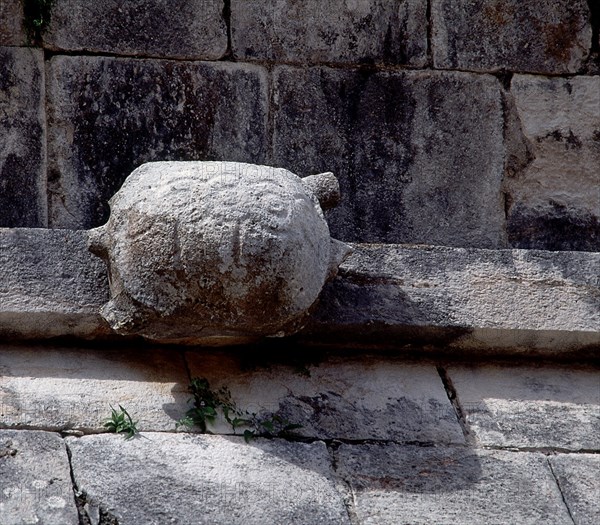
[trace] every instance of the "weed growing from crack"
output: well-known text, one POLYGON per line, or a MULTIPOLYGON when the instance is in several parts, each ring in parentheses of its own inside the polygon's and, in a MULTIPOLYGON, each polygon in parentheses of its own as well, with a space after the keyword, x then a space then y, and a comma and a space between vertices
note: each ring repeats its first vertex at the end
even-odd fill
POLYGON ((111 415, 109 419, 107 419, 103 426, 110 432, 115 433, 123 433, 126 440, 133 438, 139 432, 137 428, 137 422, 134 422, 127 410, 120 405, 118 405, 119 410, 118 411, 111 406, 111 415))
POLYGON ((259 416, 255 413, 240 410, 232 399, 228 387, 223 387, 216 391, 211 390, 208 379, 196 377, 192 379, 188 388, 193 397, 189 401, 194 404, 186 413, 185 417, 177 421, 176 428, 183 426, 190 428, 196 426, 204 433, 211 433, 206 425, 213 423, 220 412, 236 434, 239 428, 244 428, 243 437, 247 443, 256 436, 273 437, 284 437, 303 426, 291 422, 277 414, 273 414, 266 416, 259 416))

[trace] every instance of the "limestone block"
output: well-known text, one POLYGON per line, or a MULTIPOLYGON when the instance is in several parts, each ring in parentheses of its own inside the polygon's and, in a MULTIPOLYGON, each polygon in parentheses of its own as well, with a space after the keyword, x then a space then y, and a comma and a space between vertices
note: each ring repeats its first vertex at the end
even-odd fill
POLYGON ((45 178, 46 165, 45 148, 44 64, 42 51, 38 49, 0 47, 0 227, 42 227, 46 225, 47 217, 45 178))
POLYGON ((525 367, 505 366, 470 367, 449 366, 448 374, 457 392, 457 398, 462 407, 473 436, 481 445, 497 447, 552 447, 577 451, 584 450, 600 450, 600 372, 594 368, 583 368, 572 365, 568 366, 525 367))
POLYGON ((386 0, 336 0, 325 2, 318 0, 298 2, 291 0, 240 0, 232 3, 232 43, 234 56, 242 59, 271 60, 279 62, 341 63, 380 62, 424 67, 427 60, 427 24, 426 13, 427 3, 419 0, 402 0, 398 2, 390 2, 386 0))
POLYGON ((189 62, 58 56, 52 59, 48 69, 50 226, 66 228, 87 228, 100 225, 108 219, 108 201, 132 171, 145 162, 155 160, 175 160, 222 159, 251 162, 262 161, 266 155, 267 87, 266 73, 262 68, 245 64, 189 62))
POLYGON ((145 164, 133 172, 110 201, 111 215, 107 224, 90 232, 90 248, 107 262, 112 299, 102 308, 102 314, 116 332, 124 335, 135 334, 166 342, 203 343, 213 337, 229 343, 266 336, 280 336, 294 334, 304 325, 326 281, 335 276, 339 265, 351 251, 349 247, 332 239, 318 199, 311 187, 322 186, 317 193, 327 203, 339 196, 337 185, 331 189, 331 173, 310 177, 311 184, 304 185, 302 179, 285 169, 230 162, 154 162, 145 164))
POLYGON ((582 525, 594 525, 600 521, 600 464, 600 456, 596 454, 561 454, 548 458, 575 523, 582 525))
POLYGON ((509 240, 515 247, 554 250, 579 250, 600 251, 600 77, 544 78, 517 74, 512 80, 511 89, 516 115, 520 123, 523 142, 527 144, 529 159, 520 169, 510 175, 506 182, 509 206, 507 229, 509 240))
POLYGON ((435 345, 445 351, 473 351, 479 353, 509 352, 523 355, 580 353, 596 357, 600 343, 600 281, 598 273, 600 253, 578 252, 552 252, 520 250, 486 250, 420 246, 354 245, 355 251, 343 264, 337 278, 324 289, 318 309, 304 332, 310 340, 339 345, 393 346, 398 344, 435 345))
POLYGON ((87 250, 88 237, 86 231, 16 229, 0 229, 0 338, 11 339, 24 337, 30 339, 59 337, 68 335, 84 338, 101 338, 111 333, 110 328, 99 314, 100 306, 108 300, 108 281, 103 263, 87 250))
POLYGON ((328 216, 332 235, 345 241, 362 242, 413 243, 498 248, 505 245, 504 212, 501 184, 503 169, 502 108, 499 84, 492 76, 439 72, 374 72, 320 68, 300 69, 285 66, 274 69, 274 162, 302 175, 332 170, 339 179, 342 192, 341 205, 328 216))
POLYGON ((111 405, 116 408, 121 404, 136 422, 139 430, 174 431, 176 422, 186 412, 189 395, 187 389, 188 379, 182 358, 177 353, 163 349, 129 347, 114 349, 107 345, 99 350, 58 346, 30 346, 25 348, 17 346, 0 345, 0 426, 16 428, 37 428, 63 430, 104 431, 103 425, 111 413, 111 405))
MULTIPOLYGON (((274 414, 302 427, 294 431, 296 435, 311 439, 390 440, 400 442, 443 443, 464 444, 464 436, 435 367, 406 361, 388 356, 384 358, 371 355, 351 356, 322 356, 315 364, 310 361, 316 356, 308 350, 298 348, 295 354, 300 362, 305 356, 308 363, 301 374, 297 367, 277 363, 278 351, 274 351, 274 363, 261 367, 261 351, 234 355, 230 352, 187 352, 186 357, 192 377, 205 377, 214 391, 227 386, 238 408, 251 414, 256 413, 259 420, 272 418, 274 414)), ((219 421, 212 431, 231 434, 233 428, 224 421, 219 421)))
POLYGON ((0 3, 0 46, 21 46, 26 44, 27 38, 23 22, 24 18, 23 7, 23 0, 2 0, 0 3))
POLYGON ((70 474, 69 461, 63 440, 56 434, 38 431, 26 431, 0 430, 0 520, 3 525, 39 524, 50 525, 78 525, 79 521, 70 474))
POLYGON ((227 47, 227 33, 223 13, 223 2, 219 0, 189 0, 178 3, 176 7, 168 0, 128 0, 124 2, 89 2, 78 0, 55 0, 52 7, 50 25, 43 35, 44 47, 54 50, 80 51, 167 58, 217 60, 223 56, 227 47))
POLYGON ((88 514, 93 515, 101 510, 121 525, 171 523, 177 525, 186 525, 194 523, 245 525, 308 524, 349 525, 349 519, 341 496, 336 490, 329 454, 323 442, 303 443, 256 439, 247 445, 242 438, 215 436, 193 436, 182 434, 144 433, 137 439, 126 441, 120 436, 100 435, 66 440, 72 456, 74 480, 80 490, 86 493, 88 514))
POLYGON ((456 448, 426 448, 388 444, 374 445, 342 445, 336 455, 338 470, 351 486, 359 522, 376 525, 396 525, 400 523, 444 523, 477 525, 515 523, 531 525, 543 524, 572 523, 544 454, 456 448))
POLYGON ((432 18, 432 46, 434 66, 438 68, 475 70, 480 71, 499 71, 505 69, 511 71, 554 74, 578 72, 582 67, 590 51, 592 32, 588 3, 584 0, 490 0, 483 2, 468 0, 432 0, 431 8, 432 18))

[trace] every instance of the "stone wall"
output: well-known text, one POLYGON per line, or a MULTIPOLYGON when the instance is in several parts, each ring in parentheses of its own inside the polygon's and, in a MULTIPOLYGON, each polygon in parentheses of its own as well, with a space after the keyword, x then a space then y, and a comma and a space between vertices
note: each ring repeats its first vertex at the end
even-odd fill
POLYGON ((48 13, 39 9, 39 0, 0 0, 0 227, 90 228, 107 220, 108 200, 135 167, 151 160, 232 160, 283 166, 301 175, 332 170, 340 179, 344 201, 329 217, 333 237, 356 242, 421 243, 465 247, 600 251, 600 11, 595 0, 201 0, 54 1, 48 13))

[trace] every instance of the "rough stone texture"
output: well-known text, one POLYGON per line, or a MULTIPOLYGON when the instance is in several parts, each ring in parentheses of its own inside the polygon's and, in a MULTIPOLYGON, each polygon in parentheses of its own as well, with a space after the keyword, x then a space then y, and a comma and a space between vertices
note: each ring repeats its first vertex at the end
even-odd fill
POLYGON ((457 397, 472 433, 480 444, 488 446, 533 447, 551 447, 574 450, 600 450, 600 371, 596 368, 581 368, 572 365, 540 367, 489 366, 483 367, 450 366, 448 370, 449 377, 457 393, 457 397))
POLYGON ((562 492, 566 503, 574 520, 577 525, 593 525, 600 522, 600 455, 582 454, 574 455, 570 454, 550 457, 549 461, 562 492))
MULTIPOLYGON (((318 305, 300 336, 302 340, 337 346, 386 347, 416 349, 420 352, 485 353, 595 357, 600 346, 599 254, 582 252, 552 252, 520 250, 486 250, 417 246, 379 245, 354 245, 355 252, 344 262, 336 279, 325 286, 318 305)), ((86 251, 87 233, 56 230, 0 230, 0 338, 45 339, 62 335, 83 338, 117 337, 100 315, 100 309, 108 301, 108 284, 103 262, 86 251)))
POLYGON ((342 445, 336 455, 338 470, 351 486, 360 523, 377 525, 407 523, 499 524, 504 523, 541 524, 572 523, 545 457, 541 454, 444 448, 401 447, 393 445, 342 445))
POLYGON ((324 288, 319 306, 304 334, 311 340, 331 344, 396 346, 400 344, 437 345, 439 350, 505 353, 510 347, 510 353, 535 354, 568 354, 572 352, 597 356, 600 345, 600 279, 598 273, 600 254, 580 252, 552 252, 520 250, 484 250, 418 246, 354 245, 355 251, 341 266, 338 277, 324 288))
POLYGON ((222 0, 189 0, 178 4, 176 8, 167 0, 129 0, 125 2, 83 2, 79 0, 55 0, 52 8, 50 25, 43 35, 44 46, 53 50, 80 51, 169 58, 217 60, 223 56, 227 48, 227 32, 224 18, 222 0))
POLYGON ((415 243, 496 248, 505 246, 504 211, 501 184, 503 170, 502 109, 499 82, 491 76, 438 72, 376 72, 368 70, 338 70, 326 68, 299 69, 279 66, 274 72, 274 162, 301 175, 330 170, 340 179, 342 202, 329 218, 332 235, 345 241, 366 242, 415 243))
POLYGON ((108 201, 132 170, 145 162, 155 160, 221 160, 261 162, 265 155, 265 144, 267 87, 266 74, 262 68, 245 64, 189 62, 58 56, 51 59, 48 71, 49 101, 49 159, 50 225, 54 227, 85 228, 101 225, 108 217, 108 201))
MULTIPOLYGON (((312 365, 310 353, 305 364, 261 366, 260 354, 245 352, 236 356, 229 353, 190 353, 186 355, 191 377, 205 377, 214 391, 222 387, 229 388, 232 398, 241 410, 257 414, 259 418, 269 419, 274 414, 302 427, 293 432, 298 435, 311 438, 360 440, 365 439, 376 439, 406 442, 464 443, 464 436, 434 365, 415 364, 390 357, 358 356, 329 357, 312 365)), ((232 433, 231 426, 220 420, 212 430, 223 433, 232 433)))
POLYGON ((45 184, 46 161, 45 156, 45 129, 43 52, 39 49, 2 47, 0 51, 0 227, 42 227, 46 225, 47 215, 45 184))
POLYGON ((0 430, 0 522, 4 525, 38 524, 43 525, 79 525, 70 475, 69 462, 64 444, 59 435, 47 432, 0 430))
POLYGON ((515 247, 554 250, 579 250, 600 251, 600 77, 548 78, 517 75, 512 79, 511 90, 515 111, 521 125, 521 142, 526 146, 525 161, 508 175, 506 182, 509 207, 507 228, 510 243, 515 247))
POLYGON ((491 0, 484 2, 468 0, 432 0, 431 8, 432 18, 432 46, 434 66, 438 68, 452 68, 482 71, 494 71, 507 70, 523 72, 556 74, 563 73, 577 73, 582 67, 590 51, 592 32, 587 0, 491 0))
MULTIPOLYGON (((284 169, 230 162, 156 162, 145 164, 133 172, 110 201, 111 215, 107 224, 90 232, 90 248, 108 263, 111 300, 102 308, 102 314, 118 334, 138 334, 154 340, 200 344, 214 340, 229 343, 265 336, 292 335, 303 326, 327 279, 336 275, 339 264, 351 252, 349 247, 332 239, 317 197, 299 177, 284 169)), ((325 176, 323 192, 330 176, 325 176)))
POLYGON ((108 284, 104 264, 87 250, 88 232, 77 231, 32 229, 0 229, 0 337, 8 340, 24 337, 29 339, 71 336, 86 338, 98 338, 110 334, 110 328, 99 314, 99 307, 108 300, 108 284))
POLYGON ((336 491, 332 477, 330 457, 323 443, 293 443, 277 440, 255 440, 247 444, 240 438, 147 433, 132 441, 124 441, 120 436, 102 435, 66 440, 71 453, 74 477, 77 486, 87 494, 89 514, 101 511, 117 520, 120 525, 157 524, 255 524, 264 525, 313 523, 339 525, 349 523, 342 497, 336 491))
POLYGON ((6 345, 0 347, 0 426, 7 427, 101 430, 111 411, 111 405, 116 408, 121 404, 138 424, 139 430, 173 431, 177 420, 186 413, 188 396, 187 389, 188 380, 182 357, 173 351, 146 349, 137 351, 133 348, 112 349, 104 347, 100 350, 60 347, 18 347, 6 345))
MULTIPOLYGON (((23 5, 22 0, 2 0, 0 3, 0 46, 17 46, 24 45, 27 39, 23 23, 23 5)), ((4 60, 1 58, 0 63, 4 60)))
POLYGON ((427 22, 426 15, 427 3, 420 0, 403 0, 399 2, 358 0, 336 0, 325 2, 314 0, 299 2, 292 0, 242 0, 232 2, 232 44, 234 56, 243 59, 272 60, 280 62, 342 63, 387 63, 425 67, 427 59, 427 22))

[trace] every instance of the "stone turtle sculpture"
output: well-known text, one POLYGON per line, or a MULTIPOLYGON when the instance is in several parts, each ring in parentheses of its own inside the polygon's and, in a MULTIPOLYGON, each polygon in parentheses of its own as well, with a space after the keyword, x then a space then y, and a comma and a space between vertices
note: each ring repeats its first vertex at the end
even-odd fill
POLYGON ((89 232, 91 251, 106 260, 110 285, 110 300, 100 312, 117 333, 139 335, 155 341, 196 344, 228 344, 246 342, 262 337, 293 334, 303 326, 326 281, 334 277, 341 262, 351 251, 347 245, 331 238, 322 210, 336 205, 339 198, 338 181, 330 172, 302 178, 284 169, 230 162, 155 162, 142 165, 131 174, 110 201, 111 215, 106 224, 89 232))

